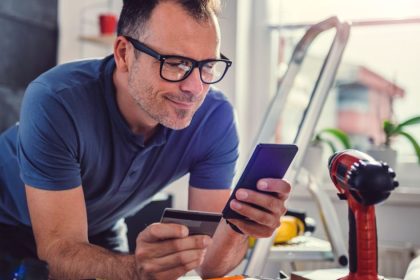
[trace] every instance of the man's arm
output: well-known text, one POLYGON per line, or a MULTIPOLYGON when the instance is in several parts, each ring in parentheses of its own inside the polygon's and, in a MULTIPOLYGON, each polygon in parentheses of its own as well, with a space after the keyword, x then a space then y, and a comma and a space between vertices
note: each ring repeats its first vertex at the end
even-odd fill
MULTIPOLYGON (((205 278, 221 276, 227 273, 237 266, 243 258, 246 252, 248 244, 247 240, 249 236, 258 238, 265 237, 269 237, 279 225, 280 217, 286 212, 285 203, 288 197, 290 190, 290 184, 284 180, 267 178, 259 180, 257 186, 259 190, 265 192, 278 193, 275 196, 246 189, 242 189, 236 192, 236 198, 230 202, 231 209, 250 219, 246 221, 234 219, 228 221, 240 229, 245 234, 240 234, 236 232, 222 219, 213 238, 213 243, 208 249, 203 263, 197 271, 205 278), (263 210, 250 206, 253 204, 259 206, 263 210)), ((221 212, 230 194, 230 190, 206 190, 190 187, 189 196, 189 208, 196 210, 221 212)))
POLYGON ((60 279, 83 279, 92 278, 115 279, 176 279, 189 271, 198 267, 203 262, 205 249, 211 244, 211 239, 206 236, 188 236, 188 228, 177 224, 152 224, 139 234, 136 243, 136 252, 134 256, 114 253, 98 246, 89 244, 86 211, 82 187, 63 191, 48 191, 26 186, 26 190, 29 210, 37 246, 39 258, 48 262, 50 270, 50 277, 60 279))
POLYGON ((60 279, 84 279, 91 278, 126 279, 135 279, 135 263, 134 256, 113 253, 101 247, 89 244, 88 237, 87 220, 85 204, 83 192, 81 186, 73 189, 60 191, 50 191, 35 188, 25 185, 30 216, 37 245, 38 257, 48 262, 50 271, 50 277, 60 279))
MULTIPOLYGON (((230 226, 226 224, 226 220, 222 219, 213 237, 212 245, 207 250, 205 259, 198 271, 203 277, 224 275, 236 267, 242 260, 248 248, 248 236, 238 234, 232 230, 230 226)), ((188 208, 192 210, 196 210, 221 213, 230 195, 231 191, 230 189, 224 190, 213 190, 201 189, 190 186, 189 189, 188 208)))

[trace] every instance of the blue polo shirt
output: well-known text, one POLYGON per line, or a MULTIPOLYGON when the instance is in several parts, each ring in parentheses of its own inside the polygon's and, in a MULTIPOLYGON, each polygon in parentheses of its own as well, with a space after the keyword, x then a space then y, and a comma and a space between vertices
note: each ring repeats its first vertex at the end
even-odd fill
POLYGON ((88 60, 74 62, 58 66, 40 76, 29 85, 25 94, 21 111, 20 123, 10 128, 0 136, 0 223, 30 225, 24 189, 24 183, 37 188, 55 191, 70 189, 82 185, 86 202, 89 230, 89 234, 96 234, 111 227, 117 220, 135 213, 145 205, 151 197, 170 183, 188 173, 190 174, 189 183, 194 187, 208 189, 225 189, 230 187, 234 173, 235 163, 238 156, 238 139, 232 107, 221 92, 211 89, 187 128, 180 130, 174 130, 161 126, 150 140, 145 143, 143 135, 133 134, 117 107, 112 76, 115 66, 114 58, 110 56, 102 60, 88 60))

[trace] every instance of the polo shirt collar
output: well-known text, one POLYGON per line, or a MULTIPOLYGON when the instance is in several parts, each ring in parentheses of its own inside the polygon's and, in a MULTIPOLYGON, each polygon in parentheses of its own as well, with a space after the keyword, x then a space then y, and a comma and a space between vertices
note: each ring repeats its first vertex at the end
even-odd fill
POLYGON ((136 134, 131 131, 126 121, 122 115, 117 105, 116 100, 116 91, 115 86, 113 82, 113 72, 116 66, 115 61, 112 54, 104 59, 103 63, 102 74, 102 79, 104 87, 104 91, 107 108, 110 113, 112 121, 117 128, 119 133, 125 137, 127 141, 131 142, 137 146, 144 147, 150 147, 159 146, 165 144, 167 140, 169 128, 163 126, 159 124, 154 134, 146 144, 144 134, 136 134))

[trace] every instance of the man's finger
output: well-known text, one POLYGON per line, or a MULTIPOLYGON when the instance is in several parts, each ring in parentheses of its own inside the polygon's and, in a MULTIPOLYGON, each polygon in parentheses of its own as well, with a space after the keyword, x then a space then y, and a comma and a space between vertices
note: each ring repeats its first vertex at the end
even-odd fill
POLYGON ((271 228, 275 228, 279 226, 279 222, 280 214, 286 210, 283 205, 281 209, 279 209, 277 214, 273 216, 273 213, 267 212, 263 210, 258 209, 253 206, 246 203, 241 202, 235 199, 230 202, 230 207, 235 211, 244 216, 248 218, 255 223, 259 224, 264 225, 271 228))
POLYGON ((198 249, 205 249, 210 245, 212 241, 210 237, 205 235, 197 235, 193 236, 189 236, 185 238, 179 239, 171 239, 158 242, 159 249, 157 250, 154 243, 143 243, 138 245, 138 249, 136 250, 136 254, 141 257, 144 255, 145 256, 153 258, 158 258, 173 254, 173 253, 182 251, 198 249))
POLYGON ((257 183, 257 188, 261 191, 272 192, 277 193, 282 197, 286 195, 286 199, 291 190, 291 187, 289 182, 283 179, 265 178, 264 179, 260 179, 257 183))
POLYGON ((239 202, 244 202, 259 206, 269 212, 276 214, 282 214, 284 207, 284 202, 287 198, 279 198, 278 196, 274 196, 269 194, 262 193, 255 191, 247 189, 239 189, 235 194, 236 200, 241 201, 239 202))
POLYGON ((189 232, 187 227, 183 225, 176 224, 172 224, 154 223, 148 227, 139 234, 137 238, 139 243, 139 239, 144 242, 156 242, 162 240, 170 239, 183 238, 187 237, 189 232))

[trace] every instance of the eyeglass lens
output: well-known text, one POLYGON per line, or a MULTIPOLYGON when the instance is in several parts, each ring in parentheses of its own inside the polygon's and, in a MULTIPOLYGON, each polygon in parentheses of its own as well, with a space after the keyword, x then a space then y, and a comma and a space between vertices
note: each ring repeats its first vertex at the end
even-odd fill
MULTIPOLYGON (((162 77, 168 80, 175 81, 183 80, 182 79, 189 74, 192 69, 192 61, 187 60, 180 58, 168 58, 163 61, 161 73, 162 77)), ((227 63, 223 61, 210 61, 201 65, 200 69, 200 73, 202 81, 206 83, 213 83, 221 79, 227 67, 227 63)))

